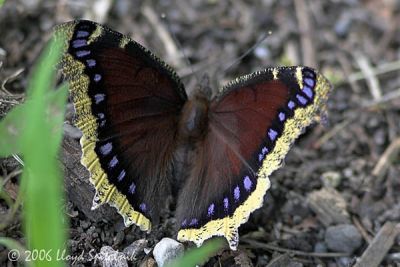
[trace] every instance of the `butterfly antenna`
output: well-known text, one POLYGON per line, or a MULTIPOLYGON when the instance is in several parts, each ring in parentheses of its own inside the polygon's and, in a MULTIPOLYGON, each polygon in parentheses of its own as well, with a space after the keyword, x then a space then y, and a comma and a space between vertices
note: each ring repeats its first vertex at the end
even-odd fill
POLYGON ((193 66, 189 59, 185 53, 183 47, 180 42, 177 38, 175 34, 172 30, 168 21, 165 13, 162 13, 161 15, 161 19, 163 19, 166 23, 166 25, 174 41, 178 47, 181 52, 184 59, 186 63, 189 67, 198 84, 200 84, 200 80, 195 73, 193 66))
POLYGON ((258 41, 244 53, 239 57, 233 60, 228 66, 228 67, 223 70, 222 73, 225 73, 235 65, 239 62, 245 57, 253 51, 268 37, 272 34, 272 31, 268 31, 267 33, 264 33, 258 41))

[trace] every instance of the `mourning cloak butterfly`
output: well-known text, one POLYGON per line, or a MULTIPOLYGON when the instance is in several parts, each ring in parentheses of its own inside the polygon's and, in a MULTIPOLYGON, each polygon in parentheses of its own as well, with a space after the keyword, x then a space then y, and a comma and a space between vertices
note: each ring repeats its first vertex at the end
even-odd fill
POLYGON ((176 217, 179 224, 178 240, 192 241, 198 246, 213 236, 225 236, 231 249, 236 249, 238 244, 238 227, 247 221, 252 212, 262 206, 264 196, 270 185, 268 177, 279 167, 290 146, 306 126, 315 120, 327 99, 330 84, 321 74, 308 67, 288 67, 270 68, 237 78, 222 89, 216 97, 210 100, 201 89, 188 99, 183 84, 172 69, 146 49, 126 36, 93 22, 80 20, 63 24, 57 27, 56 34, 64 34, 67 38, 62 64, 62 71, 70 82, 71 97, 76 111, 75 123, 84 134, 80 140, 83 152, 81 163, 91 172, 90 182, 97 188, 92 207, 107 203, 117 208, 127 226, 135 224, 145 231, 150 231, 152 222, 157 223, 164 199, 173 192, 177 197, 176 217))

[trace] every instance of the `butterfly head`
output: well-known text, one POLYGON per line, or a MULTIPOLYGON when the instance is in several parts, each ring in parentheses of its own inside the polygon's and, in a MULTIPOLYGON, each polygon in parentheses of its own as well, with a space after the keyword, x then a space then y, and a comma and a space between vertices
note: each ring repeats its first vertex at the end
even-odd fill
POLYGON ((202 77, 198 86, 195 91, 194 95, 201 95, 210 100, 212 95, 212 90, 210 86, 210 78, 208 74, 206 72, 202 77))

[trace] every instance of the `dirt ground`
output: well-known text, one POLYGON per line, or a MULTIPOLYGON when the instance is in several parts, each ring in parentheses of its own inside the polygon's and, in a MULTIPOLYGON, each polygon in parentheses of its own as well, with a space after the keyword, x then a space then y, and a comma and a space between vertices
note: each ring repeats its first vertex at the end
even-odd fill
MULTIPOLYGON (((189 91, 196 85, 196 76, 201 77, 206 71, 211 77, 215 89, 234 78, 269 66, 306 65, 317 68, 332 82, 334 89, 328 102, 328 119, 325 124, 312 126, 298 139, 286 158, 284 166, 270 177, 272 185, 266 196, 264 206, 252 214, 248 222, 240 227, 240 243, 238 251, 223 250, 206 262, 205 266, 366 266, 400 266, 400 127, 400 0, 331 0, 285 0, 235 1, 224 0, 152 1, 106 0, 92 1, 8 0, 0 10, 0 118, 22 100, 31 68, 49 36, 54 25, 77 18, 85 18, 99 22, 129 36, 151 50, 175 68, 189 91)), ((134 242, 144 244, 137 252, 135 259, 129 262, 130 266, 155 266, 151 250, 162 237, 173 237, 173 212, 166 212, 159 226, 149 234, 143 233, 134 227, 124 228, 120 217, 110 208, 96 215, 85 209, 92 203, 78 203, 76 195, 77 186, 70 186, 66 176, 67 203, 66 211, 70 219, 68 246, 72 255, 79 255, 84 251, 98 251, 105 246, 111 246, 115 250, 122 251, 134 242)), ((5 191, 14 199, 18 190, 19 175, 21 167, 13 158, 0 160, 2 177, 6 180, 5 191)), ((70 161, 79 162, 78 138, 74 138, 74 130, 67 126, 63 155, 76 155, 71 159, 63 159, 67 175, 71 174, 70 161)), ((0 234, 24 242, 19 213, 0 234)), ((16 266, 7 259, 7 250, 0 246, 0 266, 16 266)), ((0 221, 8 213, 8 206, 0 199, 0 221)), ((93 262, 85 258, 71 264, 78 266, 92 266, 93 262)), ((66 125, 70 120, 72 111, 68 111, 66 125)), ((88 177, 81 166, 82 175, 88 177)))

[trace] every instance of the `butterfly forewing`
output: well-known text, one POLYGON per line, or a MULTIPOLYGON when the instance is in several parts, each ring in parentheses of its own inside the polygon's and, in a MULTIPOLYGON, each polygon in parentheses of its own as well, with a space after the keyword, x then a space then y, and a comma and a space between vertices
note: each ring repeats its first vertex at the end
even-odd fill
POLYGON ((91 173, 91 181, 96 188, 95 206, 107 202, 116 207, 124 218, 126 225, 137 224, 144 230, 150 230, 150 219, 157 220, 158 212, 164 197, 170 193, 171 165, 180 111, 187 98, 183 86, 174 72, 170 68, 141 46, 127 37, 98 24, 88 21, 75 21, 58 26, 55 34, 66 34, 68 41, 62 63, 62 71, 70 82, 70 90, 76 113, 75 123, 83 133, 81 141, 83 149, 82 162, 91 173))

